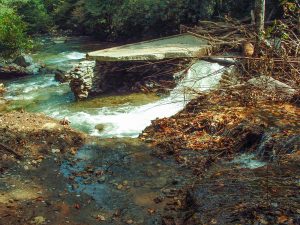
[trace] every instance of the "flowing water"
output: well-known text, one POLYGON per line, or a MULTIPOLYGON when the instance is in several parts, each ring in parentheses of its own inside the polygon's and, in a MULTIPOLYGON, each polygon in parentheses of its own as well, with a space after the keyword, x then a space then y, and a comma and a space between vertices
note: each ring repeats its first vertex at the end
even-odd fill
MULTIPOLYGON (((217 85, 220 78, 220 73, 215 73, 223 68, 219 64, 200 61, 193 65, 185 77, 171 93, 169 97, 161 98, 152 94, 134 94, 118 96, 104 96, 80 102, 75 102, 74 97, 67 84, 61 84, 55 80, 53 74, 43 75, 37 75, 6 82, 7 90, 6 98, 11 101, 8 109, 17 109, 22 108, 32 112, 42 112, 52 117, 60 119, 66 118, 70 121, 72 126, 86 132, 91 135, 105 137, 137 137, 142 130, 151 123, 153 119, 171 116, 181 110, 191 97, 191 89, 200 90, 206 90, 217 85), (99 124, 104 125, 105 129, 100 132, 94 127, 99 124)), ((105 47, 96 43, 92 44, 76 40, 65 43, 51 45, 44 50, 34 55, 35 59, 41 61, 50 67, 67 68, 71 68, 79 61, 85 58, 85 54, 89 51, 105 47)))
MULTIPOLYGON (((61 84, 55 81, 53 74, 37 75, 5 81, 7 89, 6 97, 9 101, 6 109, 10 110, 22 108, 31 112, 41 112, 58 119, 68 118, 72 126, 93 136, 95 141, 82 147, 74 158, 65 160, 62 164, 60 170, 65 177, 76 176, 72 183, 66 184, 69 192, 76 192, 79 197, 82 193, 90 195, 101 207, 104 214, 119 209, 125 209, 125 215, 129 218, 133 217, 142 224, 156 224, 156 217, 147 215, 147 209, 153 207, 159 210, 165 206, 164 204, 154 204, 153 199, 168 189, 179 187, 188 183, 187 173, 184 169, 175 167, 173 162, 160 160, 150 156, 151 149, 135 139, 144 128, 149 125, 153 119, 171 116, 180 111, 193 96, 191 89, 202 91, 215 87, 219 81, 223 67, 218 64, 199 61, 193 65, 186 75, 178 84, 169 96, 161 97, 151 94, 135 94, 102 96, 77 103, 67 84, 61 84), (104 175, 99 177, 82 175, 85 170, 92 167, 96 171, 104 171, 104 175), (99 124, 104 125, 104 130, 100 131, 95 128, 99 124)), ((51 67, 70 68, 85 57, 86 52, 105 47, 105 44, 88 42, 84 40, 78 39, 59 44, 52 44, 36 54, 33 57, 51 67)))

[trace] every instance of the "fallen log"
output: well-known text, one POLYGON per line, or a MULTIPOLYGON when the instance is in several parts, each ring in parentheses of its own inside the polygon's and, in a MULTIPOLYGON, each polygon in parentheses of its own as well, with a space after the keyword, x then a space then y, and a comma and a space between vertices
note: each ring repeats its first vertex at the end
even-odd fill
MULTIPOLYGON (((263 59, 259 57, 253 57, 237 56, 210 56, 208 57, 203 57, 202 59, 206 60, 210 59, 208 60, 214 60, 219 58, 236 59, 244 59, 258 61, 263 59)), ((297 58, 292 58, 288 60, 286 60, 279 58, 272 58, 273 62, 280 62, 291 63, 300 64, 300 60, 297 60, 297 58)))
POLYGON ((2 143, 0 143, 0 147, 2 147, 2 149, 12 154, 18 159, 22 159, 22 156, 19 154, 14 150, 8 146, 2 143))

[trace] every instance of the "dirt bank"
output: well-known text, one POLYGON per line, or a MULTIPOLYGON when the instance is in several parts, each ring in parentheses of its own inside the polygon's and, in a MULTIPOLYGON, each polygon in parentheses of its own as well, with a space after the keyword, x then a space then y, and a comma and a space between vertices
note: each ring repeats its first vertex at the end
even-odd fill
POLYGON ((11 112, 9 113, 0 114, 0 131, 1 135, 0 140, 0 146, 1 152, 3 157, 13 156, 18 159, 30 157, 31 158, 39 158, 52 153, 63 153, 76 151, 76 148, 80 147, 83 143, 85 136, 84 134, 70 128, 67 121, 58 121, 41 114, 34 114, 23 112, 11 112))
POLYGON ((68 153, 75 154, 76 150, 85 142, 85 135, 70 128, 66 121, 58 121, 50 118, 42 114, 35 114, 23 112, 11 112, 0 115, 0 177, 1 181, 0 186, 0 224, 20 224, 24 225, 29 224, 44 224, 48 223, 55 224, 82 224, 78 211, 78 207, 87 206, 80 211, 86 214, 89 210, 91 199, 83 194, 80 199, 80 206, 78 205, 78 198, 75 193, 72 194, 66 191, 66 181, 59 172, 59 168, 61 160, 68 153))
POLYGON ((200 165, 208 163, 207 160, 212 161, 226 158, 230 160, 238 154, 248 152, 257 153, 264 160, 272 160, 293 152, 297 150, 299 143, 300 123, 300 112, 298 107, 289 103, 279 102, 258 102, 254 104, 245 100, 240 92, 226 91, 215 91, 208 94, 203 94, 187 105, 185 109, 174 116, 169 118, 165 118, 152 121, 152 125, 145 129, 140 138, 146 141, 152 145, 160 149, 156 153, 162 157, 165 155, 174 155, 178 162, 192 166, 197 158, 197 166, 198 170, 203 171, 200 165), (259 147, 264 148, 259 152, 257 151, 259 147), (203 159, 203 163, 199 163, 203 159))
POLYGON ((266 97, 257 98, 257 93, 251 91, 245 94, 240 90, 231 90, 217 90, 206 94, 202 94, 196 99, 189 103, 185 109, 172 117, 156 120, 141 134, 140 138, 158 149, 153 153, 160 158, 172 157, 183 166, 191 169, 195 175, 194 183, 185 188, 181 197, 185 198, 185 202, 177 215, 165 215, 164 224, 298 224, 300 216, 299 199, 297 192, 299 184, 300 159, 299 155, 300 133, 300 112, 297 105, 266 97))

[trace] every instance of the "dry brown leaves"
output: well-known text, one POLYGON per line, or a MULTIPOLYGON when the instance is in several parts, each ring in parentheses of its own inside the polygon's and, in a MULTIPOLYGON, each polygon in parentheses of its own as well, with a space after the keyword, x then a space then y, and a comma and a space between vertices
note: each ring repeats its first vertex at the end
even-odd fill
MULTIPOLYGON (((278 132, 273 134, 273 141, 287 139, 294 135, 299 134, 300 130, 298 125, 300 121, 300 112, 297 107, 286 103, 279 103, 261 102, 257 105, 253 106, 244 106, 231 96, 231 92, 223 91, 215 91, 200 97, 193 101, 181 112, 171 118, 164 118, 153 121, 151 126, 145 129, 144 133, 139 137, 143 140, 147 140, 155 147, 159 147, 162 154, 167 153, 178 154, 185 150, 193 150, 205 154, 208 152, 213 158, 233 155, 242 149, 246 142, 254 138, 252 147, 249 147, 249 151, 253 150, 259 140, 261 133, 273 126, 278 128, 278 132)), ((184 162, 184 157, 178 160, 184 162)))

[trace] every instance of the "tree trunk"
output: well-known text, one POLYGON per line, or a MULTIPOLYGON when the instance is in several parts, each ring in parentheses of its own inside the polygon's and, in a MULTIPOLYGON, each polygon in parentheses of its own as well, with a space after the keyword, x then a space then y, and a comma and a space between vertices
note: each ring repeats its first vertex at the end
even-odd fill
POLYGON ((258 35, 258 37, 259 41, 263 40, 264 36, 264 31, 265 13, 265 0, 255 0, 255 14, 256 20, 255 18, 256 24, 256 28, 258 35))

